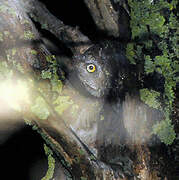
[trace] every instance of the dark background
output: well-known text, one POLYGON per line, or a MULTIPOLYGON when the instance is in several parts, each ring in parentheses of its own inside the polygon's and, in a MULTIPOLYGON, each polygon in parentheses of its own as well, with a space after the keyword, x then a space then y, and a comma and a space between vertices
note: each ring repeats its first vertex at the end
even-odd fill
MULTIPOLYGON (((47 162, 43 147, 43 141, 40 135, 29 126, 25 126, 21 128, 21 129, 10 135, 8 139, 5 142, 1 143, 0 141, 0 179, 5 180, 15 179, 22 180, 30 180, 31 178, 30 173, 31 169, 36 165, 42 160, 44 165, 39 169, 43 171, 40 171, 39 177, 43 177, 43 176, 46 172, 47 166, 47 162)), ((31 179, 33 180, 38 180, 42 179, 40 178, 36 179, 31 179)), ((1 135, 3 133, 1 132, 0 132, 1 135)), ((9 133, 7 132, 2 132, 5 133, 9 133)))
POLYGON ((96 30, 96 27, 90 14, 87 7, 85 5, 83 1, 84 0, 75 0, 77 1, 69 0, 61 0, 59 4, 59 1, 57 0, 52 1, 54 2, 47 0, 39 0, 44 3, 50 12, 62 21, 65 23, 63 24, 69 25, 74 27, 78 26, 80 28, 81 32, 88 36, 88 37, 92 39, 96 39, 99 34, 96 30))

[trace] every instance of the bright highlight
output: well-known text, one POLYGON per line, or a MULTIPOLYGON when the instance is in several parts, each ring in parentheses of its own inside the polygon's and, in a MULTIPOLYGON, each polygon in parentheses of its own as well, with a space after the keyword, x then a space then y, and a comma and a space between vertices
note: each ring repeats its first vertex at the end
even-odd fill
POLYGON ((29 102, 29 97, 27 85, 24 81, 19 80, 15 83, 9 80, 10 81, 6 81, 2 83, 1 82, 0 89, 0 99, 6 103, 12 108, 15 110, 20 111, 21 111, 21 109, 24 104, 29 102))

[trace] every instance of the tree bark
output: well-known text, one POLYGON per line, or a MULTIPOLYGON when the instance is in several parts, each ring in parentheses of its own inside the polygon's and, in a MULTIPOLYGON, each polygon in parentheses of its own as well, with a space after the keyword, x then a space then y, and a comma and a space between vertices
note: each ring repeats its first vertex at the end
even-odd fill
POLYGON ((90 12, 95 22, 98 29, 107 35, 110 36, 118 38, 120 37, 122 39, 126 41, 129 40, 130 36, 129 19, 129 14, 126 13, 129 12, 127 5, 125 1, 119 1, 121 2, 106 0, 91 0, 93 1, 84 0, 85 3, 89 9, 90 12), (124 10, 127 9, 127 12, 124 10))
POLYGON ((91 46, 91 43, 89 39, 84 35, 76 28, 73 28, 64 24, 61 20, 58 19, 49 12, 45 6, 45 5, 35 0, 31 0, 33 1, 24 1, 25 6, 25 10, 27 14, 29 14, 31 18, 35 21, 39 22, 41 25, 41 27, 49 31, 53 34, 60 40, 64 42, 72 51, 74 53, 82 53, 91 46))
MULTIPOLYGON (((1 9, 0 13, 1 17, 0 23, 1 23, 0 29, 1 35, 1 63, 7 63, 7 68, 12 70, 13 76, 5 76, 3 80, 6 81, 12 80, 11 78, 15 79, 15 81, 25 82, 29 92, 31 92, 30 103, 27 99, 22 99, 21 106, 18 110, 19 116, 24 119, 34 127, 42 136, 48 145, 56 152, 57 156, 60 155, 68 166, 68 170, 73 176, 76 179, 84 178, 89 179, 110 179, 114 179, 114 175, 112 169, 103 163, 92 157, 89 153, 74 135, 73 133, 66 125, 59 115, 55 112, 49 96, 53 94, 53 92, 47 93, 51 88, 50 80, 45 80, 44 84, 38 71, 34 72, 35 64, 39 62, 44 65, 41 68, 45 67, 47 63, 46 59, 51 55, 43 45, 37 46, 32 42, 40 40, 40 36, 29 16, 30 13, 41 19, 41 23, 45 22, 49 26, 53 24, 49 18, 54 19, 53 33, 68 44, 72 43, 77 44, 77 46, 71 47, 72 50, 78 53, 82 53, 85 49, 89 47, 89 40, 76 29, 64 25, 61 21, 54 18, 45 8, 42 4, 37 1, 25 1, 17 0, 11 1, 1 0, 0 5, 1 9), (49 117, 43 120, 32 112, 32 107, 38 98, 43 99, 43 100, 47 106, 50 113, 49 117), (83 46, 78 46, 78 42, 83 44, 83 46), (53 136, 55 132, 59 136, 57 137, 53 136), (47 15, 46 22, 45 20, 45 15, 47 15), (36 79, 40 78, 41 82, 36 79), (58 141, 54 138, 61 139, 58 141), (62 29, 59 31, 56 29, 62 29), (34 14, 38 12, 39 14, 34 14)), ((11 108, 16 110, 15 105, 11 108)), ((3 79, 3 74, 1 74, 3 79)))

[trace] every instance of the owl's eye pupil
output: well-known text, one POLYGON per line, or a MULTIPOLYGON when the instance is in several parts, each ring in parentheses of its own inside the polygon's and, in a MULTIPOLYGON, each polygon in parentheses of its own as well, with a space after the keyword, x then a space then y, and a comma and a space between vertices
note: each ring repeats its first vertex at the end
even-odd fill
POLYGON ((93 64, 89 64, 89 66, 88 64, 86 68, 88 72, 91 72, 89 73, 95 72, 96 68, 97 67, 93 64))
POLYGON ((91 64, 89 67, 90 70, 93 70, 93 66, 91 64))

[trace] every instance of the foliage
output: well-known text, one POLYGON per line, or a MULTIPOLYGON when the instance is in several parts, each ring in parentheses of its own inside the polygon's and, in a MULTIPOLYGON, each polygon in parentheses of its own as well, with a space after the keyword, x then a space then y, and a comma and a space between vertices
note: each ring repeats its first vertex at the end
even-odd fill
POLYGON ((126 49, 126 55, 129 60, 131 64, 136 64, 134 57, 137 57, 135 56, 134 47, 134 43, 128 43, 126 49))
POLYGON ((160 103, 157 99, 160 95, 160 93, 153 90, 143 89, 141 89, 140 92, 140 96, 142 101, 148 105, 153 108, 159 109, 161 107, 160 103))
POLYGON ((167 145, 173 144, 171 143, 173 142, 175 138, 175 134, 173 125, 172 125, 170 120, 169 119, 167 120, 163 120, 159 122, 154 125, 153 130, 154 134, 157 134, 159 137, 161 141, 162 142, 163 142, 167 145))
POLYGON ((151 75, 155 72, 159 73, 164 77, 165 81, 164 88, 164 92, 165 106, 164 111, 166 118, 165 122, 157 123, 153 128, 153 133, 157 134, 160 137, 161 141, 167 144, 171 144, 175 133, 171 124, 170 116, 172 109, 172 104, 174 100, 175 96, 174 91, 176 87, 177 78, 176 75, 179 70, 179 62, 176 60, 179 58, 179 54, 178 52, 179 46, 177 42, 179 24, 177 20, 177 14, 176 10, 177 2, 176 0, 168 1, 164 0, 154 1, 146 0, 142 1, 128 0, 129 5, 131 9, 131 19, 130 23, 132 34, 132 38, 136 43, 127 46, 127 56, 131 59, 133 64, 144 64, 144 75, 151 75), (166 134, 171 134, 169 142, 166 134), (165 127, 165 130, 161 131, 161 127, 165 127))

